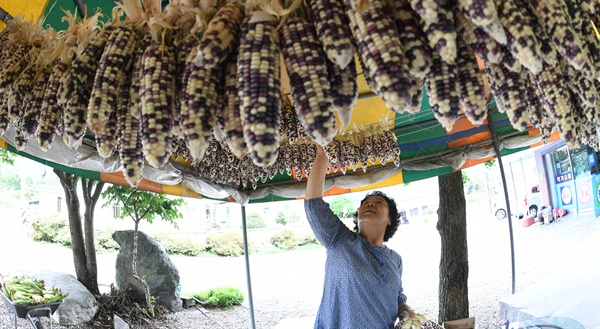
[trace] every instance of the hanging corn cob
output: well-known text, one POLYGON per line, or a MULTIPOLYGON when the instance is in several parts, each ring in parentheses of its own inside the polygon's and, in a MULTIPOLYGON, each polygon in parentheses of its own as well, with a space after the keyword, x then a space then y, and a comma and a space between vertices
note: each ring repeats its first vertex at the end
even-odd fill
POLYGON ((10 121, 8 113, 8 108, 6 104, 6 99, 0 97, 0 136, 4 135, 4 134, 8 128, 10 121))
MULTIPOLYGON (((563 11, 567 14, 573 28, 577 31, 581 31, 584 23, 583 14, 581 7, 582 5, 579 0, 564 0, 560 2, 563 11)), ((586 24, 590 24, 587 21, 586 24)))
POLYGON ((519 62, 533 73, 536 74, 540 71, 543 64, 540 57, 541 51, 540 46, 534 33, 531 27, 531 23, 525 11, 518 7, 516 3, 512 0, 497 0, 498 15, 506 31, 507 39, 506 47, 519 62))
POLYGON ((141 117, 141 101, 140 94, 142 71, 142 67, 144 59, 143 55, 148 46, 152 43, 152 35, 149 33, 144 33, 140 39, 133 62, 133 64, 130 90, 129 92, 131 101, 130 108, 131 113, 135 118, 140 119, 141 117))
POLYGON ((48 151, 55 136, 59 122, 64 112, 64 108, 57 103, 57 99, 56 97, 58 89, 60 86, 60 80, 69 68, 68 64, 66 64, 59 60, 52 68, 52 71, 48 79, 48 83, 45 91, 37 128, 35 134, 40 146, 44 151, 48 151))
POLYGON ((501 64, 506 68, 512 72, 519 73, 522 71, 522 66, 519 60, 515 57, 511 53, 506 46, 502 46, 502 51, 501 49, 502 57, 501 64))
POLYGON ((304 128, 312 140, 322 145, 328 144, 335 135, 335 117, 330 84, 328 80, 326 61, 325 55, 317 40, 311 24, 307 19, 301 7, 294 13, 290 14, 283 23, 281 29, 281 50, 290 80, 290 85, 295 109, 304 128))
POLYGON ((244 9, 238 2, 229 2, 218 10, 215 16, 210 22, 197 47, 198 51, 194 61, 197 66, 209 68, 214 67, 221 64, 225 61, 236 46, 241 24, 244 18, 244 9))
POLYGON ((118 128, 118 149, 121 165, 121 169, 126 180, 132 187, 136 187, 139 183, 141 179, 144 166, 143 149, 141 138, 141 132, 139 119, 135 118, 131 112, 131 104, 129 94, 129 85, 132 81, 127 81, 121 90, 119 97, 119 105, 116 110, 116 116, 118 128))
POLYGON ((308 0, 307 4, 310 10, 312 22, 313 22, 318 39, 321 43, 326 54, 330 62, 336 64, 340 69, 344 69, 349 65, 353 65, 354 53, 354 49, 351 32, 349 28, 342 0, 308 0))
POLYGON ((507 43, 507 37, 503 27, 498 17, 498 14, 493 0, 458 0, 457 3, 458 7, 464 15, 470 19, 475 25, 480 27, 490 36, 503 45, 507 43))
MULTIPOLYGON (((358 97, 358 91, 356 65, 353 61, 343 69, 336 64, 329 61, 325 61, 327 67, 328 79, 331 89, 331 95, 333 100, 334 110, 337 111, 339 117, 343 128, 347 127, 352 117, 352 111, 356 104, 358 97)), ((281 120, 285 120, 283 115, 281 120)))
POLYGON ((100 59, 94 81, 89 103, 87 120, 88 126, 93 133, 102 133, 106 124, 117 105, 117 98, 120 92, 121 85, 125 79, 125 73, 129 70, 138 42, 138 38, 135 26, 131 23, 123 23, 115 28, 108 39, 104 50, 100 59))
POLYGON ((171 47, 161 42, 153 42, 146 49, 143 55, 142 74, 140 87, 142 143, 144 156, 149 165, 155 168, 161 168, 168 160, 172 151, 172 128, 174 124, 172 111, 174 107, 175 85, 174 77, 176 72, 175 55, 171 47))
POLYGON ((542 123, 544 110, 541 102, 539 98, 537 93, 536 88, 532 83, 528 76, 530 74, 526 71, 521 73, 521 78, 524 84, 529 112, 529 122, 532 126, 536 127, 540 127, 542 123))
POLYGON ((433 50, 437 51, 443 60, 450 64, 454 63, 456 56, 456 38, 457 34, 454 25, 453 11, 452 8, 453 4, 451 0, 439 0, 439 8, 436 20, 428 21, 424 21, 422 28, 429 41, 429 45, 433 50))
POLYGON ((566 85, 566 81, 559 67, 552 67, 546 64, 541 72, 537 76, 528 75, 537 88, 538 93, 544 97, 540 98, 545 109, 549 114, 554 122, 561 136, 569 146, 577 144, 577 130, 571 110, 572 106, 572 101, 570 97, 569 89, 566 85))
POLYGON ((466 116, 470 122, 476 125, 482 124, 486 117, 487 113, 486 98, 485 91, 478 64, 474 54, 462 38, 458 36, 457 40, 458 50, 456 64, 458 76, 458 81, 460 89, 460 101, 466 116))
POLYGON ((411 77, 409 84, 409 88, 408 93, 411 97, 409 101, 406 105, 405 110, 409 113, 416 113, 421 110, 421 106, 423 94, 423 89, 424 83, 423 79, 415 77, 411 77))
POLYGON ((277 29, 278 22, 275 17, 260 10, 255 10, 245 18, 243 22, 237 63, 238 69, 238 88, 241 101, 240 113, 243 118, 244 136, 250 157, 257 166, 266 167, 273 164, 277 158, 279 146, 280 106, 281 106, 280 89, 279 35, 277 29))
POLYGON ((411 7, 425 22, 429 22, 437 20, 438 13, 439 9, 439 1, 435 0, 410 0, 411 7))
POLYGON ((571 66, 563 59, 559 60, 559 64, 566 79, 567 84, 580 103, 589 107, 594 107, 597 101, 598 93, 595 86, 594 82, 586 79, 581 71, 577 71, 571 66))
POLYGON ((183 104, 183 112, 181 112, 183 133, 188 147, 193 158, 197 161, 201 160, 212 137, 212 132, 213 128, 216 124, 216 115, 219 110, 219 95, 217 89, 222 77, 222 67, 216 66, 211 68, 198 66, 192 63, 193 67, 189 77, 186 91, 188 96, 186 104, 183 104))
POLYGON ((514 0, 514 2, 519 9, 521 10, 523 15, 528 19, 528 22, 540 46, 540 56, 544 62, 550 65, 555 65, 558 58, 558 53, 554 44, 544 29, 540 24, 534 12, 532 7, 524 0, 514 0))
POLYGON ((458 118, 460 110, 460 91, 457 76, 457 69, 455 65, 449 64, 442 60, 440 56, 434 53, 431 69, 425 80, 425 84, 429 98, 429 102, 435 117, 447 131, 451 130, 455 122, 458 118))
POLYGON ((238 95, 238 89, 237 52, 235 52, 228 61, 225 66, 224 79, 224 99, 225 101, 221 103, 222 108, 221 110, 224 114, 225 123, 224 127, 224 131, 226 135, 226 142, 231 152, 239 159, 243 158, 247 153, 247 149, 243 131, 242 118, 240 114, 240 99, 238 95))
POLYGON ((28 64, 28 59, 31 57, 27 55, 32 48, 32 45, 23 41, 24 42, 19 42, 12 45, 6 50, 6 55, 2 62, 2 66, 0 68, 0 95, 2 95, 5 91, 19 76, 21 72, 25 69, 28 64))
POLYGON ((22 110, 25 97, 29 94, 33 84, 35 75, 38 69, 38 67, 34 60, 31 60, 29 65, 25 68, 11 86, 5 91, 6 103, 8 110, 8 114, 11 121, 16 121, 19 116, 22 116, 22 110))
MULTIPOLYGON (((103 158, 108 158, 112 156, 117 145, 118 129, 117 115, 116 111, 121 107, 127 106, 128 99, 123 99, 119 97, 118 100, 116 109, 110 113, 110 115, 102 131, 95 133, 96 148, 99 156, 103 158)), ((121 91, 119 95, 122 95, 121 91)))
POLYGON ((526 130, 529 119, 529 115, 526 89, 524 85, 520 74, 510 71, 500 64, 486 64, 486 74, 489 80, 495 83, 489 83, 496 98, 501 98, 502 103, 506 106, 506 112, 513 127, 520 131, 526 130))
POLYGON ((568 15, 562 9, 559 0, 534 0, 529 3, 538 19, 539 24, 540 23, 554 43, 558 51, 574 68, 583 72, 588 79, 592 79, 595 75, 595 68, 589 57, 582 51, 582 41, 579 35, 569 23, 568 15))
POLYGON ((299 132, 298 130, 301 125, 299 121, 295 110, 290 100, 287 95, 281 94, 281 117, 280 134, 280 138, 282 141, 287 139, 289 144, 297 144, 299 137, 299 132))
POLYGON ((407 63, 408 68, 411 75, 422 78, 428 73, 431 63, 431 50, 427 37, 424 33, 419 24, 419 17, 411 8, 408 0, 387 0, 388 6, 392 9, 396 27, 398 31, 401 44, 407 63))
POLYGON ((475 25, 459 11, 455 9, 454 14, 454 22, 458 33, 462 38, 470 47, 473 51, 476 54, 486 62, 495 63, 500 63, 502 56, 502 45, 488 35, 482 28, 475 25))
MULTIPOLYGON (((589 22, 593 21, 591 17, 588 13, 584 11, 583 13, 584 21, 589 23, 584 24, 581 31, 582 37, 583 35, 582 41, 586 43, 587 48, 589 52, 590 59, 594 64, 596 74, 595 78, 598 79, 600 78, 600 43, 599 43, 592 25, 589 22)), ((597 27, 599 24, 600 19, 596 22, 597 27)))
POLYGON ((359 57, 369 86, 382 98, 388 108, 395 111, 401 111, 406 105, 405 99, 411 99, 407 92, 408 88, 409 73, 399 39, 398 31, 386 5, 383 0, 373 0, 360 10, 353 9, 354 1, 346 0, 345 6, 349 19, 351 30, 357 43, 359 57))
POLYGON ((33 87, 30 94, 31 98, 24 110, 22 129, 26 137, 34 135, 37 129, 46 90, 51 71, 48 67, 42 67, 36 74, 33 87))

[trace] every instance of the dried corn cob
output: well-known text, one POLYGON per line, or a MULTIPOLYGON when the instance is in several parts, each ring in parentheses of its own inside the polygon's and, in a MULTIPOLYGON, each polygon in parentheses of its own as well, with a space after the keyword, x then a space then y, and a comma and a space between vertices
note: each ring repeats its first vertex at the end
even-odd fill
POLYGON ((226 142, 231 152, 239 159, 243 158, 247 153, 247 148, 243 132, 242 118, 240 114, 240 99, 238 95, 238 81, 237 58, 237 52, 234 53, 226 64, 224 74, 224 99, 225 101, 221 103, 225 121, 224 130, 226 137, 226 142))
POLYGON ((406 105, 405 111, 412 113, 416 113, 421 110, 421 104, 422 102, 424 81, 421 78, 411 77, 410 82, 410 87, 408 92, 411 96, 410 100, 406 105))
POLYGON ((8 108, 6 104, 6 99, 2 97, 0 97, 0 136, 4 135, 4 134, 8 128, 10 121, 8 114, 8 108))
POLYGON ((280 132, 281 140, 287 139, 290 144, 297 144, 299 137, 299 129, 298 129, 301 125, 299 121, 295 110, 288 96, 281 94, 281 123, 280 132))
MULTIPOLYGON (((584 23, 583 15, 581 7, 582 5, 579 0, 564 0, 559 2, 564 11, 568 16, 570 18, 570 22, 573 28, 577 31, 581 31, 584 23)), ((586 24, 590 24, 587 21, 586 24)))
POLYGON ((30 56, 26 56, 32 48, 30 44, 23 42, 19 42, 10 46, 6 49, 5 58, 1 61, 2 65, 0 68, 0 94, 4 92, 15 80, 26 67, 28 65, 30 56))
POLYGON ((58 61, 53 67, 50 75, 48 79, 48 84, 46 88, 39 118, 39 122, 35 134, 37 139, 42 150, 46 152, 50 148, 58 128, 59 122, 63 116, 64 108, 57 103, 57 99, 56 97, 58 89, 60 86, 60 81, 70 66, 62 62, 58 61))
POLYGON ((95 133, 96 148, 99 156, 103 158, 108 158, 112 156, 116 147, 118 142, 117 138, 118 132, 118 127, 117 116, 116 111, 121 107, 128 105, 122 103, 128 103, 128 99, 123 99, 119 97, 118 102, 117 108, 115 111, 111 112, 102 132, 95 133))
POLYGON ((174 78, 176 71, 175 54, 170 47, 162 43, 151 43, 143 54, 142 73, 140 88, 141 106, 141 129, 143 152, 145 159, 149 165, 155 168, 159 168, 166 164, 172 152, 172 139, 173 115, 175 91, 175 83, 174 78))
POLYGON ((364 72, 370 87, 381 97, 389 109, 397 110, 405 106, 405 99, 410 99, 410 95, 407 93, 408 87, 409 74, 406 61, 404 57, 396 28, 386 4, 381 0, 373 0, 361 11, 351 10, 354 1, 346 0, 345 4, 349 19, 352 33, 357 43, 359 55, 364 72))
POLYGON ((281 28, 281 49, 290 80, 291 90, 295 109, 301 122, 311 139, 322 145, 328 144, 335 134, 335 119, 332 94, 327 72, 326 59, 322 48, 319 44, 310 23, 301 13, 296 16, 287 17, 281 28))
POLYGON ((128 72, 131 65, 138 41, 138 37, 133 24, 123 24, 115 28, 108 39, 103 53, 99 62, 91 94, 87 120, 88 126, 93 133, 102 133, 105 125, 117 106, 117 100, 120 90, 122 84, 125 79, 125 72, 128 72))
POLYGON ((86 116, 88 104, 89 104, 89 94, 84 95, 74 94, 67 102, 64 106, 63 122, 65 127, 64 128, 63 140, 66 145, 72 148, 76 149, 80 146, 87 127, 86 116))
POLYGON ((216 114, 219 110, 219 97, 217 89, 222 77, 222 70, 220 66, 212 67, 203 67, 195 66, 192 71, 189 77, 187 88, 188 99, 187 104, 183 104, 183 112, 181 112, 183 133, 188 147, 193 158, 198 161, 202 159, 212 137, 212 132, 213 128, 216 124, 216 114))
POLYGON ((489 80, 493 80, 496 82, 489 85, 497 88, 491 87, 495 97, 502 99, 502 103, 506 106, 506 112, 513 127, 522 132, 527 126, 529 119, 528 104, 527 100, 526 89, 522 81, 520 74, 508 70, 503 65, 493 64, 486 64, 486 74, 489 80), (501 92, 498 88, 502 88, 501 92))
POLYGON ((240 26, 244 18, 244 11, 241 5, 236 2, 229 2, 218 10, 218 11, 209 24, 200 41, 197 47, 198 51, 194 61, 196 65, 208 68, 214 67, 224 62, 235 47, 238 36, 240 30, 240 26))
POLYGON ((513 0, 496 0, 499 19, 505 28, 507 37, 507 42, 506 47, 520 63, 536 75, 540 71, 543 64, 540 56, 541 52, 540 45, 531 27, 531 23, 527 15, 517 5, 513 0))
POLYGON ((482 124, 486 117, 487 111, 485 91, 478 64, 474 54, 462 38, 458 36, 457 40, 458 50, 456 64, 458 76, 458 81, 460 89, 460 100, 466 116, 470 122, 476 125, 482 124))
POLYGON ((506 46, 502 46, 502 51, 501 49, 502 57, 501 64, 506 68, 513 72, 518 73, 520 73, 522 69, 522 66, 519 60, 515 57, 511 53, 506 46))
POLYGON ((76 94, 82 92, 90 93, 92 88, 95 75, 101 57, 108 39, 114 29, 114 25, 108 25, 96 33, 92 40, 88 44, 81 54, 73 61, 69 70, 65 75, 61 83, 58 93, 58 100, 59 104, 64 104, 76 94))
POLYGON ((457 2, 459 10, 476 25, 480 27, 490 36, 503 45, 507 43, 507 37, 503 27, 499 19, 495 4, 494 4, 493 0, 458 0, 457 2))
POLYGON ((475 25, 459 11, 455 9, 454 14, 454 22, 458 33, 462 38, 470 47, 473 51, 476 54, 486 62, 496 63, 500 63, 502 56, 502 45, 488 35, 482 28, 475 25))
MULTIPOLYGON (((581 31, 582 37, 583 35, 582 41, 585 42, 584 48, 588 48, 589 55, 591 60, 594 64, 596 73, 596 79, 600 79, 600 44, 598 40, 591 24, 584 24, 584 25, 581 31)), ((593 21, 591 17, 588 13, 584 12, 583 11, 584 20, 587 22, 593 21)), ((595 24, 600 26, 600 23, 595 24)), ((600 8, 597 9, 600 10, 600 8)))
POLYGON ((580 70, 585 74, 588 79, 592 79, 595 75, 595 68, 591 60, 582 50, 582 41, 579 35, 570 24, 567 14, 563 11, 558 0, 536 0, 529 2, 540 23, 554 43, 558 51, 575 69, 580 70))
POLYGON ((437 20, 425 21, 423 25, 423 30, 428 39, 430 47, 434 50, 437 51, 443 60, 450 64, 454 63, 456 56, 456 41, 457 33, 454 24, 453 12, 452 8, 453 4, 451 0, 439 0, 439 8, 437 16, 437 20))
POLYGON ((15 129, 15 136, 14 140, 15 142, 15 146, 18 151, 23 151, 25 148, 28 142, 29 137, 24 135, 22 127, 23 123, 23 119, 24 118, 20 117, 15 120, 13 120, 13 122, 15 129))
POLYGON ((550 115, 555 123, 562 138, 566 141, 568 145, 575 145, 577 142, 577 129, 574 122, 573 113, 571 113, 572 103, 568 87, 566 85, 566 81, 559 67, 553 66, 545 65, 542 71, 538 75, 534 77, 530 74, 530 78, 537 87, 539 93, 543 96, 542 103, 545 109, 550 115))
POLYGON ((451 130, 454 123, 458 118, 460 110, 460 91, 457 76, 457 69, 455 65, 449 64, 442 60, 439 55, 434 54, 430 73, 426 76, 425 84, 429 98, 429 102, 431 106, 435 117, 447 131, 451 130))
POLYGON ((279 35, 276 29, 278 23, 275 17, 262 11, 257 10, 245 19, 243 23, 237 63, 238 67, 238 87, 241 104, 240 112, 243 117, 244 136, 252 162, 258 166, 267 167, 275 162, 278 154, 279 144, 280 108, 281 104, 280 89, 279 35))
POLYGON ((414 11, 426 22, 429 22, 437 20, 438 13, 439 9, 439 1, 433 0, 410 0, 411 6, 414 11))
POLYGON ((408 0, 388 0, 388 6, 392 9, 396 27, 398 31, 401 44, 407 63, 408 68, 411 75, 422 78, 428 73, 431 63, 431 50, 427 37, 424 33, 419 24, 419 17, 411 8, 408 0))
MULTIPOLYGON (((135 118, 140 119, 141 117, 141 107, 140 90, 141 86, 142 66, 144 58, 143 56, 144 52, 147 48, 152 42, 152 35, 149 33, 145 33, 141 38, 139 42, 133 62, 131 82, 130 90, 129 92, 131 101, 130 104, 130 109, 131 113, 135 118)), ((181 75, 177 74, 177 78, 181 75)))
POLYGON ((581 71, 577 71, 572 67, 563 59, 558 62, 562 69, 564 75, 567 80, 567 84, 573 93, 577 96, 576 98, 583 104, 589 107, 594 107, 597 101, 597 97, 598 93, 595 86, 594 82, 586 79, 581 71))
POLYGON ((49 68, 43 67, 36 73, 34 84, 30 94, 32 99, 27 104, 24 109, 22 128, 24 135, 28 137, 34 135, 38 127, 40 114, 44 99, 46 89, 48 85, 48 81, 50 77, 51 71, 49 68))
POLYGON ((30 92, 30 91, 33 86, 34 78, 38 68, 35 63, 31 63, 18 77, 5 93, 7 100, 8 114, 11 121, 16 121, 18 117, 22 114, 23 102, 25 98, 30 92))
POLYGON ((330 61, 325 61, 327 66, 328 80, 330 84, 334 108, 337 112, 343 127, 347 127, 352 117, 352 111, 358 99, 358 91, 356 67, 355 63, 352 62, 343 69, 330 61))
POLYGON ((529 72, 525 71, 521 74, 522 81, 523 81, 526 93, 528 107, 529 109, 529 121, 531 125, 535 127, 539 127, 542 123, 544 110, 541 102, 538 96, 536 88, 532 83, 528 76, 529 72))
POLYGON ((317 36, 320 41, 327 56, 331 63, 337 64, 339 68, 344 69, 349 65, 353 65, 354 53, 354 49, 351 32, 348 26, 346 14, 344 12, 343 0, 308 0, 307 4, 310 10, 312 20, 314 24, 317 36))
POLYGON ((121 165, 121 169, 126 180, 132 187, 136 187, 140 181, 142 176, 142 171, 144 167, 143 147, 142 145, 140 121, 132 115, 130 97, 128 96, 130 88, 125 84, 121 91, 119 102, 119 106, 116 110, 116 114, 118 127, 118 148, 121 165))
POLYGON ((190 75, 195 65, 194 65, 193 61, 197 53, 198 35, 192 34, 182 40, 177 44, 175 49, 176 57, 176 67, 175 86, 176 90, 175 105, 175 109, 173 113, 174 126, 173 131, 174 136, 183 136, 183 124, 182 115, 185 105, 189 100, 187 92, 187 88, 190 75))
POLYGON ((540 56, 544 62, 550 65, 555 65, 558 58, 558 53, 552 41, 544 29, 540 24, 534 12, 532 7, 524 0, 514 0, 514 2, 517 6, 522 11, 523 15, 527 18, 532 30, 536 37, 540 46, 540 56))

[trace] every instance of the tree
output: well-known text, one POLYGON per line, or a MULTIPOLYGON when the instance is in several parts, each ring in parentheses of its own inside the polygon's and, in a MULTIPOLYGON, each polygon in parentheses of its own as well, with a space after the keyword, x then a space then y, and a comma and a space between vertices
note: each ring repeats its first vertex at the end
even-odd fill
POLYGON ((466 225, 466 202, 464 194, 462 171, 458 171, 438 177, 439 187, 439 204, 437 229, 441 237, 441 248, 439 294, 439 310, 438 323, 446 321, 469 317, 468 289, 467 285, 469 268, 468 261, 466 225))
POLYGON ((148 286, 144 279, 138 276, 137 267, 137 251, 139 224, 143 220, 152 223, 154 219, 158 216, 163 220, 172 224, 177 227, 176 219, 184 217, 178 208, 186 202, 182 198, 173 199, 169 199, 166 195, 149 192, 127 187, 115 185, 110 185, 102 195, 105 200, 103 207, 111 207, 116 204, 120 205, 121 209, 120 213, 117 217, 122 219, 129 216, 134 222, 134 239, 133 244, 132 267, 133 278, 142 284, 145 290, 145 294, 147 305, 151 306, 148 286))
POLYGON ((247 216, 247 228, 250 229, 261 228, 265 228, 266 224, 258 212, 249 212, 247 216))
POLYGON ((289 213, 287 216, 284 212, 280 211, 275 219, 276 224, 285 225, 299 221, 299 217, 297 213, 293 212, 289 213))
POLYGON ((99 291, 97 277, 97 267, 96 252, 94 238, 94 209, 104 187, 104 183, 81 177, 56 169, 52 170, 59 178, 64 191, 68 210, 69 225, 74 263, 77 279, 93 294, 99 295, 99 291), (77 184, 80 179, 85 206, 83 225, 81 220, 80 203, 77 191, 77 184))
POLYGON ((12 165, 14 164, 15 156, 14 154, 6 150, 7 149, 0 148, 0 163, 6 163, 12 165))
POLYGON ((346 218, 353 214, 357 210, 354 204, 348 197, 341 195, 343 196, 337 196, 332 199, 330 203, 330 207, 334 214, 336 214, 340 218, 346 218))

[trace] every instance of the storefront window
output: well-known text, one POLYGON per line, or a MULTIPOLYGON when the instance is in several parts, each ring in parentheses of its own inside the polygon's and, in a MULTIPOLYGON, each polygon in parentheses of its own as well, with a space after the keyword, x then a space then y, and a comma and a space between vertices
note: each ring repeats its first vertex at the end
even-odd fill
POLYGON ((571 154, 572 158, 573 167, 575 179, 582 177, 589 176, 590 170, 587 158, 587 147, 584 145, 578 149, 574 149, 571 154))
POLYGON ((552 153, 552 157, 553 161, 555 167, 556 175, 566 174, 567 173, 571 170, 570 165, 569 158, 569 154, 566 146, 559 149, 552 153))

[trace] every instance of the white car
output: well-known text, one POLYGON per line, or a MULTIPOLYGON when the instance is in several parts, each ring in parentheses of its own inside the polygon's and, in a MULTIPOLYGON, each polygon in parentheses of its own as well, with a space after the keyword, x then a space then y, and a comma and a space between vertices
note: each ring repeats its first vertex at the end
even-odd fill
MULTIPOLYGON (((536 218, 539 216, 541 207, 541 193, 536 189, 531 189, 533 190, 526 195, 519 199, 517 207, 515 207, 514 202, 514 198, 510 200, 511 209, 511 213, 518 218, 521 218, 526 215, 536 218)), ((495 200, 493 204, 493 213, 497 219, 501 220, 507 217, 508 213, 506 207, 505 199, 503 195, 498 195, 495 200)))

